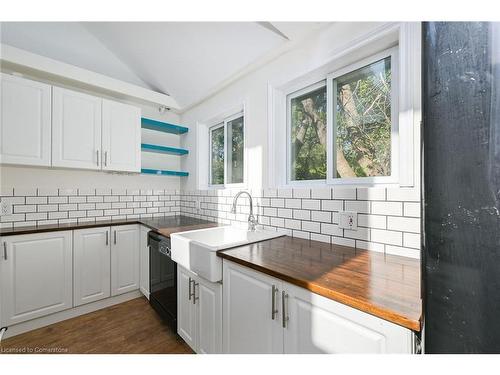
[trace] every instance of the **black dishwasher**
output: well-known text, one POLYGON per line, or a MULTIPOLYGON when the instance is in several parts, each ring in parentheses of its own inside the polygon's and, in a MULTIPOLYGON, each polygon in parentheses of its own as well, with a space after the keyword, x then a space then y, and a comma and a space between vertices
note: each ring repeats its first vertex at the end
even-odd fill
POLYGON ((150 231, 148 235, 148 242, 150 254, 150 304, 175 333, 177 333, 177 265, 171 258, 170 239, 157 233, 150 231))

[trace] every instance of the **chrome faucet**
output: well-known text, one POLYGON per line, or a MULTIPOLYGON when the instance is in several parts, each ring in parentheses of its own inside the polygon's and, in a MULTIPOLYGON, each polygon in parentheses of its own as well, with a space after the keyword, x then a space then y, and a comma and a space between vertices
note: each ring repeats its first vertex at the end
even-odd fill
POLYGON ((250 212, 248 218, 248 230, 251 231, 255 231, 257 223, 257 221, 254 216, 253 213, 253 203, 251 195, 246 191, 239 191, 234 198, 232 207, 231 212, 231 213, 236 214, 236 206, 238 198, 243 194, 245 194, 249 196, 250 212))

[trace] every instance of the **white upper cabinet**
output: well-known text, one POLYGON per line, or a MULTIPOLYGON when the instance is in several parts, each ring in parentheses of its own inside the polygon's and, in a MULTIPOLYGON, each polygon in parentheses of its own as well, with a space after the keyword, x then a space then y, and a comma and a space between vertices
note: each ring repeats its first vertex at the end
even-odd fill
POLYGON ((114 296, 139 289, 139 276, 140 240, 139 238, 140 234, 139 227, 135 224, 131 225, 125 225, 112 227, 111 250, 111 295, 114 296))
POLYGON ((102 169, 106 170, 136 172, 140 172, 141 168, 141 112, 139 108, 130 105, 103 99, 102 114, 102 146, 103 158, 102 169))
POLYGON ((101 115, 102 99, 94 96, 57 87, 53 87, 52 152, 52 165, 56 167, 62 167, 88 169, 92 169, 96 170, 101 169, 102 154, 101 149, 101 115))
POLYGON ((74 305, 77 306, 106 298, 110 296, 110 285, 111 281, 110 264, 110 227, 102 227, 98 228, 82 229, 73 231, 73 241, 74 245, 73 254, 73 268, 74 280, 73 285, 74 305))
POLYGON ((1 317, 0 326, 9 326, 60 311, 73 307, 72 300, 72 231, 59 231, 55 232, 12 236, 2 238, 2 256, 0 260, 0 273, 1 317))
POLYGON ((46 84, 6 74, 1 74, 1 109, 0 162, 8 164, 16 164, 42 166, 50 166, 51 162, 51 86, 46 84))

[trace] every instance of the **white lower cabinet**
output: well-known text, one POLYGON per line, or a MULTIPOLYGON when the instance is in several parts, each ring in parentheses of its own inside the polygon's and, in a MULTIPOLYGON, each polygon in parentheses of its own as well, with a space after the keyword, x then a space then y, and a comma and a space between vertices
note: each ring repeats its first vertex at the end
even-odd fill
POLYGON ((197 353, 212 354, 222 352, 222 285, 218 283, 212 283, 179 266, 177 275, 178 289, 177 295, 178 303, 178 333, 191 348, 197 353))
POLYGON ((138 224, 115 226, 111 228, 112 235, 111 242, 111 295, 114 296, 139 289, 139 271, 140 245, 138 224))
POLYGON ((148 234, 150 230, 148 227, 142 226, 140 228, 140 286, 140 290, 144 296, 149 299, 150 290, 149 281, 150 283, 149 276, 150 268, 149 261, 149 253, 148 238, 148 234))
POLYGON ((281 291, 281 281, 266 275, 224 260, 223 266, 223 353, 233 353, 250 354, 257 353, 270 354, 283 353, 283 334, 281 324, 281 307, 278 295, 281 291))
POLYGON ((225 353, 407 353, 412 353, 413 333, 408 329, 321 296, 304 289, 229 261, 223 260, 223 280, 224 284, 223 303, 224 318, 223 325, 225 353))
POLYGON ((73 242, 74 246, 73 257, 73 273, 74 277, 73 288, 74 307, 110 297, 111 274, 110 263, 110 227, 98 227, 100 228, 82 229, 73 231, 73 242))
POLYGON ((0 326, 9 326, 70 308, 73 304, 72 297, 72 231, 60 231, 54 232, 2 237, 2 249, 0 261, 0 297, 1 316, 0 326))

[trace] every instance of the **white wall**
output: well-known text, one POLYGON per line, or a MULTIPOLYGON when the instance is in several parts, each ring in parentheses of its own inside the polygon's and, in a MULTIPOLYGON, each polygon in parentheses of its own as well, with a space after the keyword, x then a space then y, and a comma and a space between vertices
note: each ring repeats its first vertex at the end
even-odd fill
POLYGON ((232 84, 212 97, 181 115, 182 124, 189 126, 191 131, 188 136, 184 138, 184 145, 194 151, 183 161, 183 169, 190 172, 189 178, 185 179, 182 186, 184 190, 192 190, 198 188, 197 182, 196 143, 196 123, 206 121, 217 116, 228 108, 238 107, 244 102, 246 119, 246 137, 248 169, 248 187, 252 189, 260 189, 268 187, 268 83, 290 81, 329 62, 334 54, 347 47, 356 39, 381 26, 381 23, 336 23, 293 48, 275 60, 232 84))
MULTIPOLYGON (((197 144, 197 138, 206 138, 202 125, 231 109, 244 105, 245 113, 246 160, 247 166, 246 175, 247 187, 255 198, 260 223, 275 229, 285 230, 289 235, 394 254, 420 257, 420 185, 419 132, 420 108, 418 99, 408 124, 412 127, 414 155, 414 188, 401 188, 397 186, 371 187, 350 186, 304 189, 274 189, 269 180, 270 161, 269 128, 268 87, 282 85, 328 64, 337 56, 357 42, 386 26, 380 23, 335 23, 306 40, 294 46, 290 50, 268 64, 241 78, 213 96, 182 114, 180 122, 190 127, 190 131, 183 141, 183 145, 193 151, 182 161, 182 169, 190 172, 190 176, 181 182, 181 213, 224 223, 245 223, 246 214, 230 214, 230 205, 236 190, 206 190, 204 179, 207 175, 208 139, 200 139, 201 144, 197 144), (360 228, 356 231, 344 231, 338 227, 338 211, 350 210, 359 212, 360 228)), ((414 96, 419 99, 419 81, 414 87, 414 96)), ((248 203, 242 203, 241 212, 248 213, 248 203)), ((350 58, 361 58, 355 50, 350 58)), ((420 61, 414 61, 415 66, 419 67, 420 61)))

